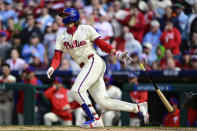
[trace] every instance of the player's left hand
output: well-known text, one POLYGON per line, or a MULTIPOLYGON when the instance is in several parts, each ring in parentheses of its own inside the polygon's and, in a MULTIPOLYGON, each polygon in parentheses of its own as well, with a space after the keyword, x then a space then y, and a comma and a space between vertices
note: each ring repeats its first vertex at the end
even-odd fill
POLYGON ((118 56, 118 58, 126 64, 130 64, 135 62, 134 61, 128 54, 128 52, 120 52, 118 56))

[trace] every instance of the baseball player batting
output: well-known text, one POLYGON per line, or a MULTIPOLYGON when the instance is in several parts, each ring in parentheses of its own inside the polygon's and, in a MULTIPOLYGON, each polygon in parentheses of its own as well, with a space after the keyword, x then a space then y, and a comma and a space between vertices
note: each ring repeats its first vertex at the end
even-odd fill
POLYGON ((56 42, 56 48, 54 56, 52 60, 51 67, 48 69, 47 74, 49 80, 54 71, 59 65, 61 61, 61 57, 64 51, 70 54, 73 59, 79 64, 81 68, 81 72, 79 73, 73 86, 71 89, 71 94, 74 99, 80 104, 85 113, 86 113, 90 120, 82 124, 81 127, 88 128, 100 128, 104 127, 103 121, 98 115, 95 110, 92 106, 89 98, 87 97, 86 93, 87 89, 97 104, 103 108, 107 110, 123 111, 130 112, 138 113, 142 114, 145 123, 148 123, 149 118, 148 111, 148 106, 146 102, 137 104, 134 104, 121 101, 120 100, 110 99, 106 91, 105 84, 103 78, 106 67, 104 60, 99 56, 93 46, 93 42, 95 44, 105 52, 116 57, 127 64, 131 64, 133 61, 133 59, 127 55, 127 52, 123 52, 117 51, 110 45, 100 38, 100 35, 96 31, 96 30, 89 25, 79 25, 79 17, 80 17, 79 13, 76 9, 72 8, 66 8, 59 14, 62 18, 62 21, 67 28, 67 30, 57 37, 56 42))

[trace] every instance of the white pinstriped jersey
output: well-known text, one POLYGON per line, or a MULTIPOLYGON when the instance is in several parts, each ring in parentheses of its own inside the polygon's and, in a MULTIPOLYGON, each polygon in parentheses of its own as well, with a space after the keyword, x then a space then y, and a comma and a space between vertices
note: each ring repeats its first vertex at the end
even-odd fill
POLYGON ((93 46, 93 41, 97 38, 101 36, 96 32, 96 31, 94 28, 89 25, 79 25, 77 29, 72 36, 71 34, 70 34, 65 31, 60 35, 57 37, 56 42, 56 50, 65 51, 70 54, 73 59, 79 64, 83 62, 88 59, 88 56, 92 54, 96 54, 97 53, 93 46))

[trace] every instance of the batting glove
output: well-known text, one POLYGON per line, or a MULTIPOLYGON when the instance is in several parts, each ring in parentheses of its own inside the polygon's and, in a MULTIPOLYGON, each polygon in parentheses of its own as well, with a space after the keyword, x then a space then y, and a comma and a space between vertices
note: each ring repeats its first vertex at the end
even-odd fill
POLYGON ((134 63, 134 61, 129 55, 128 57, 128 52, 123 52, 117 51, 115 55, 117 56, 119 60, 123 61, 125 64, 129 64, 134 63))
POLYGON ((54 70, 53 66, 52 68, 51 66, 47 71, 47 76, 50 80, 51 78, 52 73, 53 75, 54 70))

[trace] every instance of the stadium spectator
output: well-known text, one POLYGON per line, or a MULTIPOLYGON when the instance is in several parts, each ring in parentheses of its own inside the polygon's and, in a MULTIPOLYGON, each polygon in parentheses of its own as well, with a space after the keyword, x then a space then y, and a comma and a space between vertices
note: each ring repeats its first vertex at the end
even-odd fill
POLYGON ((53 30, 53 25, 52 23, 48 23, 46 27, 45 33, 43 41, 43 43, 45 46, 45 51, 48 58, 49 59, 44 59, 46 60, 48 60, 44 62, 47 64, 49 63, 49 60, 50 62, 52 58, 55 50, 55 45, 57 30, 53 30))
POLYGON ((18 52, 20 57, 21 55, 22 49, 22 45, 20 35, 13 35, 11 43, 12 43, 12 49, 16 49, 18 52))
POLYGON ((62 79, 58 77, 56 77, 54 83, 53 81, 53 85, 50 88, 45 91, 44 95, 51 101, 52 107, 51 112, 46 113, 44 116, 44 121, 45 125, 53 125, 51 124, 55 122, 59 122, 63 125, 72 125, 72 116, 71 107, 69 103, 69 101, 68 94, 69 90, 63 87, 62 83, 62 79))
POLYGON ((43 32, 44 32, 46 27, 48 23, 52 23, 54 20, 51 15, 50 15, 47 7, 43 7, 42 10, 41 16, 37 19, 39 19, 42 26, 41 25, 42 29, 41 27, 42 31, 43 32))
MULTIPOLYGON (((24 71, 26 72, 23 74, 21 83, 36 85, 40 85, 43 83, 35 76, 34 69, 32 68, 28 68, 24 71)), ((16 106, 16 109, 18 117, 19 124, 22 125, 24 124, 24 91, 20 90, 19 91, 18 98, 16 106)))
POLYGON ((160 70, 160 66, 158 61, 154 61, 151 66, 151 70, 160 70))
POLYGON ((63 60, 62 60, 60 65, 59 70, 64 71, 71 71, 71 69, 70 64, 68 60, 69 59, 63 58, 63 60))
POLYGON ((191 54, 197 54, 197 32, 193 32, 191 35, 191 41, 188 43, 191 54))
POLYGON ((45 49, 42 43, 40 43, 40 40, 38 34, 34 32, 34 33, 31 34, 29 43, 24 45, 22 51, 22 55, 25 60, 27 63, 31 63, 32 61, 32 57, 34 53, 39 53, 40 58, 41 62, 44 62, 44 57, 45 49))
POLYGON ((152 56, 156 57, 156 50, 159 45, 160 45, 160 40, 161 32, 159 28, 160 26, 159 22, 156 20, 152 20, 154 21, 151 21, 150 25, 151 27, 149 32, 144 36, 143 41, 143 45, 148 42, 151 43, 152 47, 151 54, 152 56))
POLYGON ((13 18, 9 18, 8 20, 8 24, 7 31, 8 35, 7 40, 12 40, 13 36, 16 35, 20 35, 21 30, 22 28, 18 23, 14 23, 14 19, 13 18))
MULTIPOLYGON (((111 23, 110 24, 107 20, 107 14, 104 10, 100 9, 99 10, 98 14, 99 16, 99 20, 95 22, 94 26, 97 31, 101 34, 101 38, 105 40, 106 42, 110 43, 110 40, 113 35, 113 29, 111 23)), ((103 51, 99 48, 97 48, 98 54, 103 57, 106 57, 107 54, 105 52, 101 52, 103 51)))
POLYGON ((173 112, 166 113, 164 116, 163 123, 164 126, 171 127, 179 127, 180 125, 180 110, 178 108, 178 103, 177 99, 172 97, 169 101, 173 108, 173 112))
POLYGON ((195 1, 192 5, 193 7, 191 15, 189 16, 188 25, 188 31, 190 35, 194 32, 197 32, 197 27, 196 29, 197 22, 197 18, 196 20, 197 16, 197 2, 195 1))
POLYGON ((142 52, 142 46, 138 40, 135 40, 135 39, 132 33, 130 31, 129 33, 129 28, 126 26, 123 27, 124 38, 126 42, 125 45, 125 51, 129 52, 128 53, 128 55, 130 55, 135 52, 140 56, 141 56, 142 52))
POLYGON ((178 19, 180 28, 182 30, 178 30, 180 31, 182 40, 185 40, 186 41, 188 36, 186 35, 188 34, 186 30, 187 30, 188 20, 189 19, 187 15, 185 14, 183 10, 184 8, 184 6, 182 4, 178 3, 177 2, 174 6, 177 19, 178 19))
POLYGON ((145 23, 144 15, 143 14, 140 10, 137 3, 131 3, 130 11, 129 11, 130 13, 126 16, 124 20, 122 20, 118 19, 120 23, 124 25, 128 25, 130 29, 130 30, 134 36, 135 39, 141 42, 142 42, 143 36, 144 35, 145 23))
POLYGON ((144 45, 144 49, 143 50, 145 56, 146 54, 148 64, 151 65, 156 59, 157 58, 155 54, 154 56, 151 52, 152 52, 152 44, 148 42, 147 41, 144 45))
POLYGON ((15 23, 16 21, 17 23, 18 19, 17 14, 15 10, 13 8, 13 1, 11 0, 3 0, 5 8, 4 6, 4 10, 2 10, 2 12, 3 22, 7 24, 9 18, 13 18, 15 23))
POLYGON ((116 71, 120 71, 121 70, 121 66, 120 62, 116 59, 116 57, 112 55, 108 55, 107 60, 106 67, 107 71, 111 72, 116 71))
POLYGON ((36 33, 42 42, 42 36, 43 38, 41 30, 37 27, 36 27, 35 23, 35 19, 33 15, 34 14, 27 14, 26 19, 27 24, 26 22, 27 25, 26 28, 23 29, 21 33, 21 37, 22 43, 23 45, 29 43, 29 38, 31 37, 32 33, 36 33))
POLYGON ((180 47, 179 49, 181 42, 181 37, 180 33, 177 29, 173 27, 173 23, 171 21, 167 21, 166 23, 165 30, 164 30, 160 39, 161 42, 163 46, 167 49, 171 49, 173 54, 178 57, 180 54, 180 47))
MULTIPOLYGON (((134 91, 130 92, 130 97, 133 102, 133 103, 137 103, 146 102, 148 101, 148 92, 146 91, 134 91)), ((135 73, 131 72, 128 76, 128 83, 133 85, 132 88, 138 85, 139 84, 137 75, 135 73)), ((141 125, 141 121, 140 120, 137 116, 138 115, 134 113, 130 113, 130 126, 139 126, 141 125)))
POLYGON ((181 69, 184 70, 191 70, 191 55, 189 51, 187 50, 185 50, 182 55, 182 59, 181 64, 182 65, 181 69))
POLYGON ((181 65, 179 61, 175 59, 174 58, 174 57, 171 50, 170 49, 166 49, 165 52, 165 57, 163 57, 160 61, 160 66, 162 70, 166 69, 167 67, 167 60, 173 58, 175 61, 175 63, 177 67, 181 67, 181 65))
POLYGON ((171 6, 167 6, 166 8, 165 6, 165 15, 163 15, 163 17, 159 19, 160 25, 160 27, 161 31, 165 31, 166 29, 166 25, 168 21, 171 21, 174 27, 178 29, 179 30, 181 30, 181 26, 180 28, 178 17, 177 19, 174 15, 173 17, 173 11, 171 6))
POLYGON ((168 60, 167 58, 167 68, 164 70, 173 71, 179 71, 182 70, 178 67, 176 67, 176 64, 174 59, 173 58, 169 58, 168 60))
POLYGON ((119 16, 121 17, 124 15, 120 14, 122 15, 118 15, 122 12, 126 14, 127 14, 126 11, 125 12, 122 8, 121 10, 121 5, 120 1, 114 1, 114 3, 111 3, 109 6, 108 10, 109 16, 111 19, 111 23, 113 28, 114 36, 115 38, 120 37, 121 37, 122 29, 122 25, 117 21, 119 20, 117 20, 119 16))
POLYGON ((41 62, 39 53, 38 52, 34 52, 36 53, 33 53, 32 60, 33 58, 32 64, 31 62, 29 66, 31 67, 29 68, 33 68, 35 70, 43 70, 47 68, 46 64, 42 62, 41 62))
POLYGON ((197 55, 192 55, 191 58, 191 62, 192 70, 197 70, 197 55))
POLYGON ((165 48, 161 45, 159 45, 156 50, 157 58, 158 62, 159 61, 164 57, 165 53, 165 48))
MULTIPOLYGON (((108 111, 104 109, 100 108, 102 107, 97 106, 97 109, 101 112, 103 120, 105 126, 117 126, 119 124, 120 116, 120 112, 118 111, 108 111)), ((106 87, 107 93, 110 98, 119 100, 121 99, 121 95, 122 93, 120 89, 112 84, 113 80, 111 77, 112 76, 106 75, 105 74, 104 79, 106 87)))
MULTIPOLYGON (((11 125, 12 123, 13 107, 14 106, 13 103, 13 90, 3 90, 5 91, 0 91, 0 125, 11 125)), ((12 75, 10 73, 10 66, 8 64, 4 63, 3 63, 1 67, 2 69, 2 75, 0 77, 0 83, 14 83, 16 82, 16 78, 12 75)))
MULTIPOLYGON (((140 70, 142 69, 138 66, 140 63, 140 58, 137 52, 133 52, 130 56, 131 56, 131 58, 136 62, 131 64, 130 65, 129 69, 132 70, 140 70)), ((142 53, 142 55, 143 55, 143 54, 142 53)))
POLYGON ((7 33, 5 31, 1 31, 0 34, 0 54, 2 61, 4 61, 8 58, 10 49, 11 49, 11 44, 6 40, 7 38, 7 33))
POLYGON ((19 53, 16 49, 12 49, 11 52, 11 58, 6 60, 6 63, 9 64, 10 68, 10 70, 23 70, 28 67, 28 63, 27 65, 26 63, 23 59, 19 57, 19 53))

